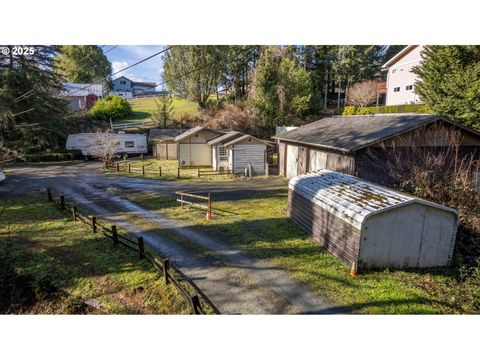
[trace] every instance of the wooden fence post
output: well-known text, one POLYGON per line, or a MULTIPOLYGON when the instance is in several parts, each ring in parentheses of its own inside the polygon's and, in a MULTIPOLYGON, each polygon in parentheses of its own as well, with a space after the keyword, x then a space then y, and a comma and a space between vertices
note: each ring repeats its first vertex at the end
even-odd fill
POLYGON ((143 177, 145 174, 145 167, 146 166, 142 165, 142 173, 143 177))
POLYGON ((116 172, 119 172, 120 171, 120 167, 119 163, 116 163, 116 172))
POLYGON ((160 165, 159 167, 159 177, 163 176, 162 175, 162 170, 160 165))
POLYGON ((118 242, 118 235, 116 225, 112 225, 111 228, 113 241, 113 245, 116 246, 117 246, 118 242))
POLYGON ((200 170, 197 166, 197 178, 200 178, 200 170))
POLYGON ((128 167, 128 173, 131 173, 131 165, 129 162, 128 167))
POLYGON ((169 277, 170 263, 169 259, 167 258, 162 260, 163 265, 164 277, 165 283, 167 286, 170 282, 169 277))
POLYGON ((183 198, 184 200, 183 194, 180 195, 181 203, 180 201, 181 205, 181 208, 183 208, 184 203, 183 202, 183 198))
POLYGON ((144 241, 143 237, 138 237, 138 242, 139 254, 139 258, 142 259, 144 258, 145 251, 144 246, 144 241))
POLYGON ((73 221, 76 221, 77 219, 77 208, 78 207, 74 206, 72 208, 72 213, 73 221))
POLYGON ((52 202, 53 200, 52 193, 50 188, 47 188, 47 190, 48 202, 52 202))
POLYGON ((208 196, 208 201, 207 216, 207 220, 212 220, 212 213, 211 209, 212 211, 211 202, 211 194, 209 191, 208 196))
POLYGON ((93 233, 96 233, 97 231, 96 221, 96 217, 94 216, 91 217, 91 221, 92 229, 93 233))
POLYGON ((60 198, 60 208, 61 210, 65 210, 65 199, 64 195, 61 195, 60 198))
POLYGON ((144 159, 144 155, 145 154, 141 153, 141 161, 145 160, 144 159))
POLYGON ((177 179, 180 179, 180 167, 178 167, 177 170, 177 179))
POLYGON ((200 305, 199 297, 196 293, 195 295, 191 296, 191 305, 194 312, 194 314, 200 314, 200 309, 199 311, 200 305))

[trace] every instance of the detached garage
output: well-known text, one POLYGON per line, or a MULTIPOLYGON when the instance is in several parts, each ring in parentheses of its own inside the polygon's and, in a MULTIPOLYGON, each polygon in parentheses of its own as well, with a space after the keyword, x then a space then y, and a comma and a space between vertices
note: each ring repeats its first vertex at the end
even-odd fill
POLYGON ((321 170, 292 178, 289 183, 288 202, 288 214, 294 221, 309 233, 330 252, 348 264, 364 268, 404 268, 446 266, 452 256, 458 220, 458 215, 455 210, 419 199, 367 182, 355 177, 328 170, 321 170))
POLYGON ((178 146, 178 161, 180 167, 187 166, 212 166, 212 151, 211 146, 207 143, 211 140, 225 133, 225 131, 210 129, 201 126, 197 126, 177 136, 175 140, 178 146))

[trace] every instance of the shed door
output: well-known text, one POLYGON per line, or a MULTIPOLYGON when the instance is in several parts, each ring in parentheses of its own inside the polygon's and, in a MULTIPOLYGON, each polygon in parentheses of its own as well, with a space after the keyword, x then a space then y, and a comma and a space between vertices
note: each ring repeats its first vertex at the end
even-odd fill
POLYGON ((298 147, 298 151, 297 170, 297 175, 305 174, 307 171, 307 166, 308 162, 307 162, 308 155, 307 157, 308 151, 309 150, 303 147, 298 147))
POLYGON ((298 172, 297 173, 298 167, 297 169, 298 157, 298 147, 296 146, 291 145, 287 145, 287 167, 286 176, 290 178, 297 176, 298 172))

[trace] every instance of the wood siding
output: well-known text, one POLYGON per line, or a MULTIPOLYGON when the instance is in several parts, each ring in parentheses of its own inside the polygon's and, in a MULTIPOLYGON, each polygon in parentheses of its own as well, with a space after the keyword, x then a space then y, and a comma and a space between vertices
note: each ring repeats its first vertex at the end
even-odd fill
POLYGON ((349 265, 353 262, 358 262, 360 239, 360 231, 343 220, 326 210, 316 205, 299 194, 289 189, 288 194, 288 216, 296 223, 312 236, 314 240, 324 246, 330 252, 349 265))
POLYGON ((265 157, 266 145, 254 143, 251 144, 235 144, 233 147, 233 173, 238 174, 243 173, 248 163, 252 165, 254 171, 254 175, 265 175, 265 164, 266 160, 265 157))
POLYGON ((279 175, 282 176, 286 176, 286 148, 287 148, 286 144, 282 142, 278 142, 278 153, 279 159, 278 157, 279 167, 279 175))
POLYGON ((175 143, 155 143, 153 146, 153 154, 154 158, 161 160, 177 160, 177 144, 175 143))
POLYGON ((212 151, 211 146, 207 144, 207 142, 221 135, 208 129, 204 129, 178 142, 178 151, 179 155, 178 158, 180 166, 212 166, 212 151))

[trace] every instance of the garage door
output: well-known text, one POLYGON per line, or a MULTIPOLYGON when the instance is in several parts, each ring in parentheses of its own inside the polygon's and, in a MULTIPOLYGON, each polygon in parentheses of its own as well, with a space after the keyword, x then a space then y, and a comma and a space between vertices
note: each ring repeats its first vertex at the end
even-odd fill
POLYGON ((287 167, 286 176, 290 178, 297 176, 298 151, 298 147, 297 146, 287 145, 287 167))

